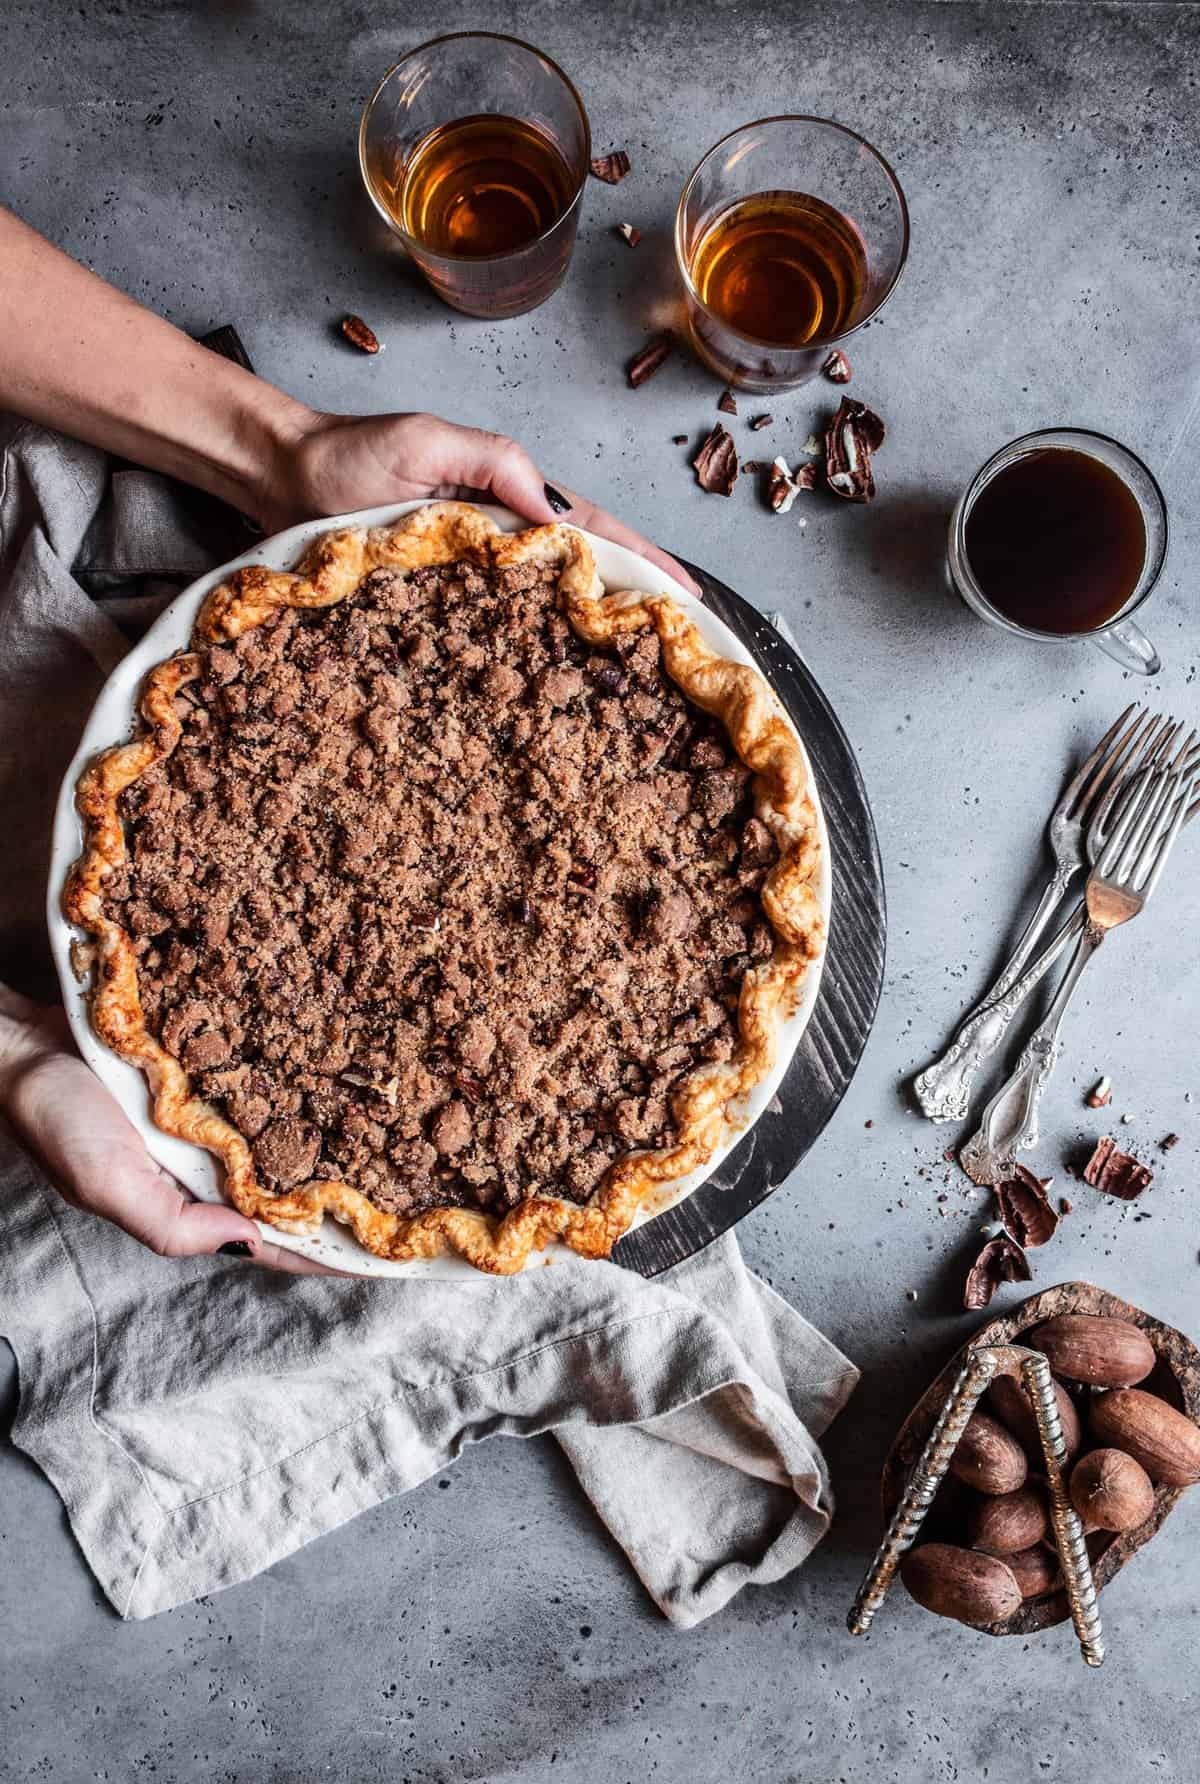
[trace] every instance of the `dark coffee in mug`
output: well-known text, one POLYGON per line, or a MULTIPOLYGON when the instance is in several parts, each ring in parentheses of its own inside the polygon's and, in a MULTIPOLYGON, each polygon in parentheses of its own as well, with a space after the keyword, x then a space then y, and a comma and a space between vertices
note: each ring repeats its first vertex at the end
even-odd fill
POLYGON ((980 490, 967 516, 964 536, 965 556, 980 590, 996 611, 1019 627, 1063 635, 1091 633, 1113 621, 1136 591, 1146 559, 1146 528, 1139 502, 1122 478, 1099 458, 1065 447, 1048 447, 1025 452, 998 471, 980 490))

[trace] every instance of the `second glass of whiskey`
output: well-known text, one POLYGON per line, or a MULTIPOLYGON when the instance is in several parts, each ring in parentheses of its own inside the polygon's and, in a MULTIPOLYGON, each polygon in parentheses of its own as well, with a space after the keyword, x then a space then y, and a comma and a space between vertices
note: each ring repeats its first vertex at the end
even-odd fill
POLYGON ((909 229, 905 197, 888 164, 861 136, 830 120, 783 115, 745 125, 719 141, 698 164, 684 188, 676 216, 675 243, 692 339, 699 355, 724 382, 764 394, 792 387, 814 376, 833 346, 875 315, 897 284, 907 256, 909 229))

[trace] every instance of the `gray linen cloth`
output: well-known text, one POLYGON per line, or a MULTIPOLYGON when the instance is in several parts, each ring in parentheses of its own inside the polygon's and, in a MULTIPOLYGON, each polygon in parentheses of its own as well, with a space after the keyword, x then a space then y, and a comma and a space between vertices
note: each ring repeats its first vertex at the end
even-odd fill
MULTIPOLYGON (((0 1151, 0 1328, 17 1355, 21 1398, 13 1438, 55 1484, 88 1564, 121 1616, 143 1617, 243 1580, 358 1513, 431 1477, 475 1440, 553 1432, 598 1511, 667 1618, 684 1628, 720 1609, 744 1584, 773 1582, 801 1564, 828 1526, 833 1502, 818 1439, 854 1389, 858 1371, 828 1341, 747 1270, 732 1235, 652 1282, 609 1264, 573 1260, 516 1280, 455 1283, 286 1276, 224 1259, 164 1260, 62 1201, 6 1139, 0 1151)), ((23 990, 53 995, 41 913, 51 808, 88 708, 129 641, 172 591, 214 562, 213 521, 164 479, 111 465, 101 453, 27 424, 0 419, 0 792, 9 852, 0 888, 0 973, 23 990)))

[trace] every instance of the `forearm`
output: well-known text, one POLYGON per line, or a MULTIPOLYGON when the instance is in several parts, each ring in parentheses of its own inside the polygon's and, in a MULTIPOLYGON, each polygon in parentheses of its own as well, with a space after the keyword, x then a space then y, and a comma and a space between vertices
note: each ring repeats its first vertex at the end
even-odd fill
POLYGON ((59 429, 133 461, 180 478, 255 514, 268 502, 275 464, 315 420, 313 412, 272 386, 203 347, 63 254, 12 214, 0 209, 0 407, 59 429))

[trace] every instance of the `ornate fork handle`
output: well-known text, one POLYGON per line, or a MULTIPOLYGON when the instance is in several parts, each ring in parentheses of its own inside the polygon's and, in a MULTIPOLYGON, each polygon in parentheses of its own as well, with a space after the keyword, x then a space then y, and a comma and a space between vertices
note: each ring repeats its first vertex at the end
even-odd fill
POLYGON ((1082 923, 1074 957, 1047 1015, 1029 1040, 1013 1073, 987 1105, 977 1132, 960 1154, 960 1163, 976 1183, 994 1183, 1010 1173, 1016 1154, 1037 1145, 1039 1104, 1060 1052, 1062 1023, 1069 1003, 1084 969, 1104 938, 1105 930, 1086 918, 1082 923))
POLYGON ((916 1077, 914 1092, 924 1114, 937 1123, 963 1119, 968 1112, 972 1082, 980 1066, 997 1050, 1017 1010, 1059 957, 1072 937, 1078 933, 1084 921, 1082 904, 1027 970, 1022 970, 1072 875, 1057 873, 1011 959, 991 989, 960 1026, 945 1053, 916 1077))

